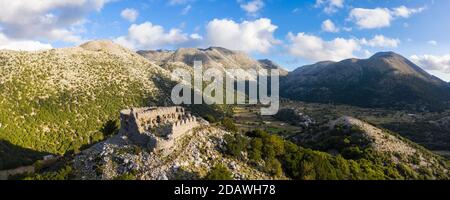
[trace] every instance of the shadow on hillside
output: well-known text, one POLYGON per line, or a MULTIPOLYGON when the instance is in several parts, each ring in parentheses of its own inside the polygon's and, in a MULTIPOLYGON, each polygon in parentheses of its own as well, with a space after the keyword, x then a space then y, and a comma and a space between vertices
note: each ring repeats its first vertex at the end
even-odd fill
POLYGON ((118 134, 120 126, 118 121, 116 120, 108 120, 103 126, 100 130, 103 134, 105 138, 109 136, 118 134))
POLYGON ((0 170, 10 169, 22 166, 30 165, 34 163, 34 162, 43 158, 43 156, 50 155, 50 153, 45 152, 41 152, 30 149, 24 148, 13 144, 8 141, 4 140, 0 140, 0 170))

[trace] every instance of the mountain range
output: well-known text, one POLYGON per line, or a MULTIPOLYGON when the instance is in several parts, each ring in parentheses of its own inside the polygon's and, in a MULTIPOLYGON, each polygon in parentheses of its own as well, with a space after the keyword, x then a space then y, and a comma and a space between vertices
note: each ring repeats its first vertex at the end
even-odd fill
POLYGON ((270 60, 255 60, 243 52, 238 51, 234 51, 220 47, 211 47, 206 49, 190 48, 181 48, 173 51, 165 50, 154 50, 138 51, 137 53, 157 64, 161 66, 165 66, 167 68, 171 65, 179 66, 182 65, 193 66, 193 62, 197 60, 201 60, 204 68, 207 69, 212 67, 220 70, 233 69, 245 69, 243 70, 252 69, 256 70, 265 69, 280 69, 280 75, 287 75, 288 71, 270 60))
MULTIPOLYGON (((284 178, 301 179, 448 179, 448 168, 442 158, 403 138, 354 118, 343 118, 317 128, 326 131, 316 136, 330 139, 325 144, 315 140, 313 145, 307 142, 312 138, 304 138, 304 143, 295 144, 275 134, 245 135, 239 136, 224 125, 230 123, 214 123, 201 129, 187 144, 189 148, 184 151, 182 147, 170 162, 164 158, 132 146, 115 142, 125 140, 117 134, 119 110, 130 107, 159 106, 171 105, 170 96, 174 82, 169 78, 173 67, 181 66, 190 69, 194 60, 202 59, 204 67, 224 70, 232 68, 255 69, 278 69, 282 70, 281 91, 283 96, 296 100, 330 103, 339 103, 373 107, 389 107, 426 110, 442 108, 449 99, 448 83, 430 75, 403 57, 391 52, 379 53, 368 59, 350 59, 339 62, 324 62, 302 67, 289 73, 271 60, 256 60, 243 53, 216 47, 204 49, 179 49, 175 51, 144 51, 134 52, 109 41, 91 41, 76 47, 32 52, 0 51, 0 170, 31 164, 45 155, 70 155, 64 164, 74 171, 78 179, 113 179, 133 172, 137 179, 177 178, 179 174, 173 170, 184 168, 186 174, 196 174, 203 178, 216 162, 224 159, 231 165, 232 172, 237 178, 270 179, 284 178), (242 148, 232 157, 231 148, 242 148), (252 155, 252 161, 239 155, 252 155), (129 167, 137 167, 136 171, 130 171, 129 167), (346 133, 342 127, 350 127, 346 133), (336 156, 336 151, 345 156, 336 156), (146 165, 142 165, 142 160, 146 160, 146 165)), ((228 116, 226 112, 216 111, 217 116, 228 116)), ((209 105, 200 105, 200 110, 211 109, 209 105)), ((254 125, 260 119, 254 118, 254 125)), ((292 138, 302 138, 300 134, 292 138)))
POLYGON ((268 59, 256 60, 242 52, 234 51, 219 47, 211 47, 206 49, 188 48, 181 48, 173 51, 165 50, 155 50, 137 51, 140 55, 168 70, 172 70, 177 67, 192 69, 194 60, 202 60, 204 68, 214 68, 222 70, 239 68, 244 69, 279 69, 281 77, 280 88, 281 96, 290 99, 310 102, 346 104, 365 107, 373 107, 415 110, 441 110, 449 107, 450 93, 450 84, 428 73, 415 64, 404 57, 393 52, 380 52, 367 59, 347 59, 339 62, 325 61, 310 65, 303 66, 289 72, 279 65, 268 59))

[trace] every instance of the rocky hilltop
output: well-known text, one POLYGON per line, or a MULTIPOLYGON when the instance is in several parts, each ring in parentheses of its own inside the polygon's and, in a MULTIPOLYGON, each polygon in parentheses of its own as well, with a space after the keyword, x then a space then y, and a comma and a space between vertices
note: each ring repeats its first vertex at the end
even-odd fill
POLYGON ((395 166, 393 169, 398 171, 386 173, 385 176, 391 176, 396 177, 395 173, 404 174, 401 176, 410 177, 407 179, 449 179, 449 167, 445 159, 406 139, 392 132, 385 130, 353 117, 343 116, 326 124, 324 131, 317 131, 298 135, 296 139, 302 144, 311 148, 328 152, 335 155, 340 155, 347 159, 351 159, 357 161, 370 161, 375 162, 377 166, 395 166))
POLYGON ((91 180, 95 180, 99 179, 104 180, 119 179, 129 175, 132 179, 145 180, 166 180, 170 179, 183 180, 194 180, 203 178, 216 164, 224 164, 230 171, 234 179, 266 180, 274 178, 273 177, 251 166, 236 159, 231 158, 223 154, 224 142, 223 137, 231 134, 217 127, 209 126, 205 126, 195 129, 193 134, 178 141, 172 146, 173 150, 170 154, 166 154, 161 151, 150 152, 135 145, 125 135, 119 135, 98 144, 84 151, 75 157, 72 162, 74 179, 91 180))
POLYGON ((383 52, 376 54, 368 59, 349 59, 338 62, 333 62, 327 61, 301 67, 289 74, 282 82, 282 96, 298 100, 326 103, 340 103, 368 107, 377 107, 400 108, 422 110, 437 110, 445 108, 448 100, 450 99, 450 90, 447 83, 429 74, 407 59, 402 56, 392 52, 383 52))

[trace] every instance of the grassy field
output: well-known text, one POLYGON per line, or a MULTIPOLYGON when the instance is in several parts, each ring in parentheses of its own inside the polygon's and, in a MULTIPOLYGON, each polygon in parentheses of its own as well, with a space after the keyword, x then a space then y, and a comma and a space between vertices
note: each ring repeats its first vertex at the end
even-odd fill
POLYGON ((262 116, 258 114, 259 108, 258 106, 239 106, 234 108, 234 117, 237 127, 243 132, 250 131, 255 129, 259 129, 264 130, 271 133, 275 133, 286 137, 298 133, 302 131, 302 127, 293 126, 288 123, 280 121, 271 116, 262 116))

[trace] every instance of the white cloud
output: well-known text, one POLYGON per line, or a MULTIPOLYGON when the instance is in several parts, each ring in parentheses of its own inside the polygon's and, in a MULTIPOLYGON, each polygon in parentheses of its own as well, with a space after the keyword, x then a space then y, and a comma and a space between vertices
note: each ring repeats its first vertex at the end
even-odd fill
POLYGON ((191 33, 190 38, 191 38, 195 40, 203 40, 203 37, 200 35, 196 33, 192 34, 191 33))
POLYGON ((343 7, 344 5, 344 0, 316 0, 315 8, 316 7, 324 7, 324 12, 330 14, 337 12, 338 9, 343 7))
POLYGON ((384 8, 366 9, 362 8, 355 8, 350 11, 350 16, 349 18, 357 24, 360 28, 365 29, 369 29, 385 27, 390 26, 391 20, 392 20, 392 16, 389 10, 390 9, 384 8))
POLYGON ((172 5, 181 5, 189 3, 195 0, 168 0, 169 4, 172 5))
POLYGON ((139 14, 139 12, 135 9, 127 8, 123 10, 122 9, 121 16, 121 17, 131 22, 134 22, 137 18, 139 14))
POLYGON ((293 33, 289 33, 287 37, 290 43, 288 46, 288 50, 291 55, 303 58, 308 60, 317 61, 328 60, 337 61, 348 58, 354 57, 353 53, 361 48, 359 44, 358 40, 352 39, 336 38, 330 41, 325 41, 319 37, 303 33, 299 33, 295 36, 293 33))
POLYGON ((419 13, 426 9, 425 7, 415 8, 408 8, 404 6, 399 6, 401 7, 393 8, 392 11, 391 11, 394 16, 405 18, 409 18, 410 16, 414 14, 419 13))
POLYGON ((131 49, 153 49, 164 48, 168 46, 178 46, 186 43, 196 41, 202 38, 197 34, 193 34, 189 36, 188 34, 184 33, 179 29, 174 28, 167 31, 161 26, 152 24, 151 22, 145 22, 141 24, 132 24, 128 31, 128 35, 119 37, 114 40, 115 42, 131 49))
POLYGON ((428 44, 435 46, 437 46, 438 42, 437 44, 437 41, 433 40, 429 40, 431 41, 428 41, 428 44))
POLYGON ((386 37, 382 35, 377 35, 371 39, 368 40, 364 38, 360 39, 353 38, 349 39, 341 38, 335 38, 335 39, 326 41, 319 37, 314 35, 303 33, 299 33, 296 35, 290 32, 287 37, 289 41, 287 48, 288 51, 291 55, 308 60, 315 61, 321 61, 325 60, 338 61, 349 58, 356 57, 355 53, 367 57, 370 52, 366 49, 363 49, 363 47, 392 48, 399 46, 400 40, 386 37))
POLYGON ((265 5, 263 1, 261 0, 253 0, 246 3, 242 0, 238 0, 238 3, 240 3, 240 7, 250 15, 256 15, 265 5))
POLYGON ((362 29, 372 29, 376 28, 389 27, 394 19, 399 18, 409 18, 411 15, 422 12, 425 8, 408 8, 404 6, 401 6, 396 8, 391 9, 387 8, 376 8, 372 9, 360 8, 353 8, 350 12, 348 19, 352 21, 358 25, 362 29))
POLYGON ((373 53, 368 50, 364 50, 363 53, 364 57, 367 58, 371 57, 373 54, 373 53))
POLYGON ((322 30, 328 32, 339 32, 339 28, 337 28, 333 22, 329 19, 328 19, 324 21, 323 20, 322 26, 322 30))
POLYGON ((361 44, 364 45, 366 45, 372 47, 391 47, 395 48, 396 47, 400 44, 400 40, 398 39, 389 38, 382 35, 376 35, 375 37, 369 40, 366 40, 365 38, 361 40, 361 44))
POLYGON ((247 52, 254 52, 267 53, 273 45, 277 44, 280 42, 274 38, 274 33, 277 27, 271 23, 271 20, 266 18, 261 18, 253 21, 243 21, 242 23, 238 23, 232 20, 224 19, 215 19, 209 22, 206 28, 208 45, 225 47, 234 50, 239 50, 247 52))
POLYGON ((351 27, 343 27, 342 29, 345 31, 350 32, 353 30, 351 27))
POLYGON ((417 56, 419 55, 414 55, 410 57, 411 60, 419 66, 426 70, 432 70, 439 71, 445 73, 450 73, 450 55, 437 56, 435 55, 425 55, 417 56))
POLYGON ((25 40, 17 41, 19 40, 12 40, 6 37, 4 34, 0 33, 0 50, 4 49, 11 50, 31 51, 50 49, 53 47, 49 44, 45 44, 37 41, 25 40))
POLYGON ((186 5, 188 6, 184 7, 181 13, 182 15, 186 15, 188 12, 189 14, 189 12, 192 8, 192 6, 190 5, 186 5))
POLYGON ((111 0, 85 0, 81 1, 63 0, 51 0, 29 1, 20 1, 0 0, 0 7, 2 8, 2 12, 0 12, 0 22, 4 34, 11 39, 24 40, 31 40, 39 38, 69 42, 81 42, 81 38, 78 34, 78 30, 86 20, 86 16, 93 11, 100 11, 105 4, 111 0))

